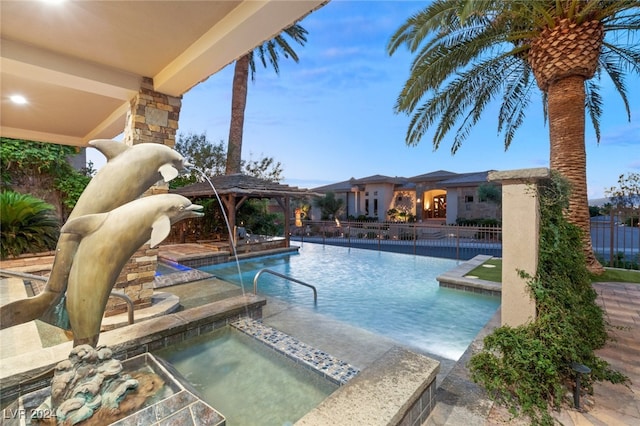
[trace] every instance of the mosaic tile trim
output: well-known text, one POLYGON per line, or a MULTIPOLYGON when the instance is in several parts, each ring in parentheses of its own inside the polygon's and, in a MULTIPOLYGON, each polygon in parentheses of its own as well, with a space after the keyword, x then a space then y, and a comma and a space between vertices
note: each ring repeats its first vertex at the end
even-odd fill
POLYGON ((282 332, 251 319, 243 318, 230 324, 230 325, 239 330, 265 344, 280 353, 308 368, 320 374, 331 381, 340 386, 345 384, 359 373, 359 369, 327 353, 312 347, 282 332))

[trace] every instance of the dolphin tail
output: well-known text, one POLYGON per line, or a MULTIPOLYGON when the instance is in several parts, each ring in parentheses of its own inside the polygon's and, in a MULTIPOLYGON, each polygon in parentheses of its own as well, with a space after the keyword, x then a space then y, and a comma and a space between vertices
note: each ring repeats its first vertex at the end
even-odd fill
POLYGON ((56 304, 57 300, 61 299, 62 294, 48 291, 45 291, 34 297, 28 298, 15 301, 0 307, 0 329, 2 329, 34 320, 39 318, 52 306, 56 304))

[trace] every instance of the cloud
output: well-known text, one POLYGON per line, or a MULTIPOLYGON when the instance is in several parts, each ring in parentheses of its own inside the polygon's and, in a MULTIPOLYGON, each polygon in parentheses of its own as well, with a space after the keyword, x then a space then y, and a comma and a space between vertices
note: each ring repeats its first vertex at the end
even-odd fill
POLYGON ((362 49, 354 46, 355 47, 331 47, 324 50, 320 52, 320 56, 331 59, 336 58, 349 57, 353 57, 354 55, 358 55, 362 53, 362 49))
POLYGON ((626 146, 633 145, 639 148, 640 144, 640 122, 633 122, 631 123, 614 127, 609 130, 604 131, 601 137, 601 145, 618 146, 626 146))
POLYGON ((640 170, 640 160, 636 160, 631 162, 626 166, 630 169, 635 170, 640 170))

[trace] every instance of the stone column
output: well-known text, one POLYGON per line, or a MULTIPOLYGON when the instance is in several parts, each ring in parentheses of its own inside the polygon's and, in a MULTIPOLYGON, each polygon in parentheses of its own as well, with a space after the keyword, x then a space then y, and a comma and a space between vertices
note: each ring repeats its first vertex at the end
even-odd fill
MULTIPOLYGON (((175 144, 179 115, 181 107, 181 99, 154 91, 152 78, 143 78, 138 95, 131 100, 124 131, 124 143, 131 145, 142 143, 157 143, 166 145, 173 148, 175 144)), ((148 244, 137 251, 125 266, 119 276, 114 288, 124 293, 131 298, 136 309, 150 306, 153 293, 153 284, 157 263, 158 248, 151 249, 148 244)), ((126 303, 119 299, 110 298, 105 312, 107 316, 127 311, 126 303)), ((149 189, 144 195, 149 195, 168 192, 168 185, 162 183, 149 189)))
POLYGON ((540 219, 537 183, 542 180, 550 177, 549 170, 545 168, 537 168, 495 172, 489 172, 488 180, 502 183, 502 292, 501 309, 502 325, 508 325, 514 327, 525 324, 535 319, 536 313, 535 301, 529 293, 526 280, 520 277, 518 271, 523 271, 534 277, 536 273, 538 264, 540 219))

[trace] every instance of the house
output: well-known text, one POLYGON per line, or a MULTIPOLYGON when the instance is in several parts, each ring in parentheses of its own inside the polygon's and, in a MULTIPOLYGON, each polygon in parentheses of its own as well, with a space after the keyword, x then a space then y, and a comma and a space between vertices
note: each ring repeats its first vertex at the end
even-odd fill
MULTIPOLYGON (((489 171, 466 173, 457 173, 441 170, 407 178, 374 175, 358 179, 354 178, 333 184, 313 188, 314 192, 325 194, 331 192, 339 199, 343 200, 343 212, 340 219, 365 219, 381 221, 398 220, 435 221, 446 223, 454 223, 463 219, 484 219, 488 218, 499 219, 501 215, 500 205, 491 201, 481 199, 478 189, 483 185, 488 185, 487 178, 489 171)), ((310 214, 313 219, 320 219, 320 210, 315 206, 310 214)))

